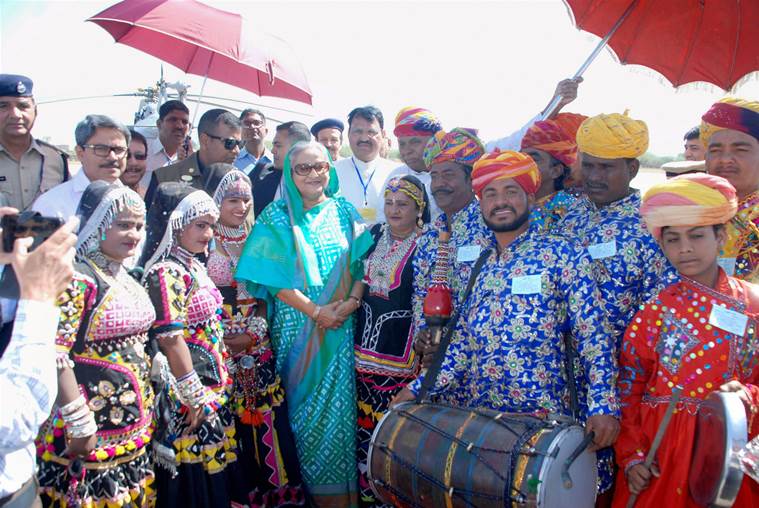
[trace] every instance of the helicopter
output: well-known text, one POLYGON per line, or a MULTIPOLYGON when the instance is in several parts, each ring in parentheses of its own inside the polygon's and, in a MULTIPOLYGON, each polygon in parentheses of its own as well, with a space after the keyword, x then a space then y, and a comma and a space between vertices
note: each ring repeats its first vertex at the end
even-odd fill
MULTIPOLYGON (((259 103, 223 97, 194 94, 188 93, 191 86, 181 81, 167 82, 164 77, 163 65, 161 65, 159 79, 152 85, 138 89, 134 92, 118 93, 109 95, 87 96, 44 100, 38 101, 39 105, 85 100, 104 99, 118 97, 139 97, 140 100, 134 115, 132 124, 127 126, 139 132, 151 143, 158 137, 157 123, 159 116, 158 111, 162 104, 170 100, 179 100, 187 104, 193 115, 193 125, 200 105, 218 108, 222 108, 236 114, 247 108, 253 107, 263 110, 266 116, 267 123, 277 125, 292 119, 288 118, 282 119, 283 113, 290 115, 297 115, 305 120, 312 117, 310 113, 259 103)), ((195 126, 191 125, 190 135, 195 126)))

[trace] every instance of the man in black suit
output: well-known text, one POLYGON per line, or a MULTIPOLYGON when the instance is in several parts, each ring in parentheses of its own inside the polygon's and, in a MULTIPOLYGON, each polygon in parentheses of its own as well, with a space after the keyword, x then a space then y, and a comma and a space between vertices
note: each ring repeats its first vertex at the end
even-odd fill
POLYGON ((245 142, 241 140, 241 124, 238 118, 227 110, 221 109, 212 109, 203 114, 198 125, 198 137, 200 149, 181 161, 158 169, 154 172, 146 196, 145 201, 148 206, 152 204, 157 186, 161 183, 171 181, 187 183, 200 190, 204 189, 206 169, 211 164, 222 162, 232 164, 236 158, 245 142))

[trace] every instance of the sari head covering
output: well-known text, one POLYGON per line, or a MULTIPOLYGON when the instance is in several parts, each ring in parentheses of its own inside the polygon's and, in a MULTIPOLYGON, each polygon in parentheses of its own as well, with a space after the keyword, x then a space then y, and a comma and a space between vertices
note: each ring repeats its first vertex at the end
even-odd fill
POLYGON ((448 132, 441 130, 436 133, 427 143, 423 156, 426 166, 430 167, 435 164, 451 161, 470 167, 484 154, 485 150, 483 145, 476 135, 466 129, 460 128, 455 128, 448 132))
POLYGON ((567 166, 574 164, 577 158, 577 149, 576 136, 579 126, 586 116, 570 113, 559 113, 554 119, 535 122, 526 132, 521 144, 521 150, 532 148, 546 152, 567 166))
POLYGON ((646 123, 629 117, 626 110, 624 114, 613 113, 609 114, 602 114, 586 119, 580 126, 577 132, 576 137, 579 152, 604 159, 637 158, 644 154, 648 147, 649 135, 646 123))
POLYGON ((538 166, 529 155, 519 152, 507 150, 501 151, 496 149, 494 152, 486 154, 475 163, 472 174, 472 186, 476 195, 480 198, 484 188, 493 181, 504 179, 514 179, 527 194, 535 194, 542 183, 538 166))
POLYGON ((80 221, 79 231, 76 246, 76 253, 80 256, 85 256, 98 250, 103 234, 109 229, 116 218, 122 211, 127 210, 143 217, 146 213, 144 201, 137 193, 125 186, 112 184, 102 181, 93 181, 85 190, 79 203, 76 214, 80 221))
POLYGON ((187 184, 175 182, 166 182, 158 186, 156 196, 147 216, 147 237, 142 255, 138 265, 143 267, 146 273, 153 264, 166 258, 178 241, 179 234, 185 227, 198 218, 209 214, 217 220, 219 215, 218 208, 209 195, 204 191, 195 189, 187 184))
POLYGON ((423 183, 416 177, 412 175, 404 175, 406 176, 392 178, 387 182, 384 193, 385 198, 389 193, 401 192, 409 197, 415 202, 420 211, 420 218, 423 224, 430 223, 431 217, 429 199, 423 183))
POLYGON ((439 119, 430 111, 423 108, 410 106, 404 108, 399 111, 395 119, 395 127, 393 133, 396 137, 413 136, 431 136, 442 129, 439 119))
MULTIPOLYGON (((285 158, 283 172, 285 192, 283 197, 291 225, 288 230, 257 222, 243 251, 236 275, 237 280, 259 280, 259 284, 282 289, 303 289, 310 286, 323 286, 324 282, 319 272, 319 264, 313 247, 314 239, 305 226, 315 218, 320 210, 327 206, 331 198, 339 198, 339 183, 334 164, 324 146, 314 141, 296 143, 289 151, 285 158), (319 151, 329 164, 329 180, 324 190, 324 194, 327 199, 308 210, 304 209, 303 199, 293 179, 292 172, 292 161, 295 156, 308 149, 319 151), (256 262, 250 264, 245 262, 245 258, 256 258, 256 262), (251 272, 255 264, 256 276, 251 272)), ((361 224, 355 231, 350 255, 351 271, 357 270, 363 255, 372 243, 371 236, 365 225, 361 224)))
POLYGON ((737 98, 727 97, 712 105, 702 117, 702 122, 700 128, 700 138, 704 145, 708 145, 709 139, 716 131, 724 129, 736 130, 750 135, 759 140, 759 101, 749 101, 737 98))
POLYGON ((737 211, 737 197, 735 189, 726 179, 718 176, 700 173, 695 173, 678 176, 650 188, 642 198, 640 213, 648 229, 656 239, 660 241, 663 227, 672 226, 705 226, 729 223, 737 211))

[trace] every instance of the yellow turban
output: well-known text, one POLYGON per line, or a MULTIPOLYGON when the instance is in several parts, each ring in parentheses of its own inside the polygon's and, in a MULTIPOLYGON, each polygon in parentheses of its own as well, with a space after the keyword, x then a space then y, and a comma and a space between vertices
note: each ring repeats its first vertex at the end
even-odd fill
POLYGON ((727 97, 712 105, 710 109, 702 116, 702 122, 700 128, 700 138, 703 144, 707 147, 710 137, 719 130, 728 129, 737 130, 748 134, 759 140, 759 102, 727 97))
POLYGON ((648 148, 649 136, 647 126, 643 121, 633 119, 625 114, 614 113, 610 114, 601 114, 587 119, 581 124, 577 133, 577 143, 579 151, 597 157, 605 159, 636 158, 644 154, 648 148))
POLYGON ((700 173, 680 175, 650 188, 642 198, 640 213, 647 227, 655 238, 660 239, 662 228, 668 226, 703 226, 728 223, 737 211, 737 198, 735 189, 727 180, 722 177, 700 173))

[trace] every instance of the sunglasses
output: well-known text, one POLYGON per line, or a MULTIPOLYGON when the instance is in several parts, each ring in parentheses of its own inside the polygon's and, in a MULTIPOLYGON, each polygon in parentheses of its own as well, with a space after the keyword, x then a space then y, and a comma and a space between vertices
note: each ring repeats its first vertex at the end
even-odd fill
POLYGON ((293 171, 300 176, 306 176, 310 175, 312 171, 316 171, 317 175, 325 174, 330 168, 330 163, 325 161, 320 162, 310 163, 304 163, 298 164, 293 167, 293 171))
POLYGON ((134 153, 130 151, 127 151, 127 158, 133 158, 137 160, 142 161, 147 159, 147 153, 134 153))
POLYGON ((236 147, 241 148, 247 143, 243 140, 239 140, 232 138, 224 138, 207 133, 205 133, 208 137, 222 142, 226 150, 232 150, 236 147))

